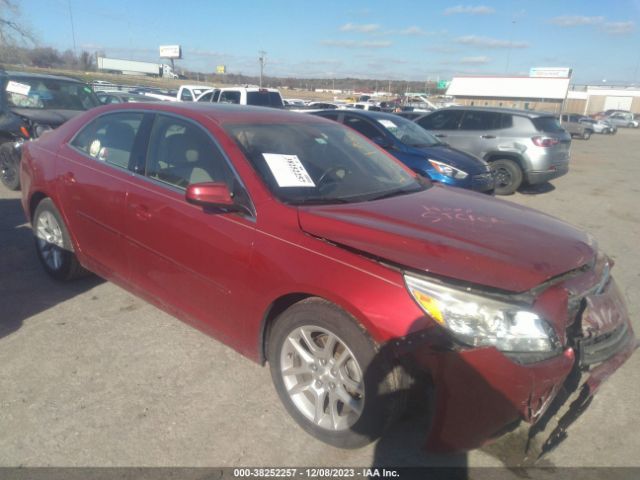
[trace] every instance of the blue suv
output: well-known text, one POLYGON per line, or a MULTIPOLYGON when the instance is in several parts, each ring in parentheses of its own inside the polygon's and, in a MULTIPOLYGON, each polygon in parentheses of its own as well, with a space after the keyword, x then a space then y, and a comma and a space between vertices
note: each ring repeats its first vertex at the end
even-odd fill
POLYGON ((494 178, 486 162, 449 146, 411 121, 394 114, 381 112, 348 110, 328 110, 315 112, 311 114, 337 121, 354 129, 379 145, 417 173, 434 181, 449 185, 487 193, 494 193, 494 178))

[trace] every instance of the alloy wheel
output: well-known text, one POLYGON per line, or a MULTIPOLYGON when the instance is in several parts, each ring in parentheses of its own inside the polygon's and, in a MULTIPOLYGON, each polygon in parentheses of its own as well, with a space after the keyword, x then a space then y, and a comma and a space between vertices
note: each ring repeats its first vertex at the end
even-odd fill
POLYGON ((511 184, 512 180, 512 176, 510 172, 505 168, 499 168, 495 170, 495 180, 496 186, 505 187, 511 184))
POLYGON ((37 217, 36 228, 37 246, 44 261, 51 270, 55 271, 60 269, 63 263, 64 241, 61 227, 53 214, 48 211, 44 211, 37 217))
POLYGON ((346 344, 337 336, 324 328, 313 326, 302 326, 290 332, 283 345, 281 352, 281 373, 285 388, 295 407, 308 419, 318 426, 331 431, 342 431, 350 428, 360 417, 364 408, 365 394, 363 373, 357 360, 346 344))

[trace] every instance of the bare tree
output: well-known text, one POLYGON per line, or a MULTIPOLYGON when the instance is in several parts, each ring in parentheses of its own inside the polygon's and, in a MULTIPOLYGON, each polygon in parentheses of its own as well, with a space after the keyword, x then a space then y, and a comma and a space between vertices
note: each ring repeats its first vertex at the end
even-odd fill
POLYGON ((14 45, 18 43, 33 43, 33 36, 27 27, 26 27, 19 22, 20 12, 18 5, 12 0, 0 0, 0 46, 5 47, 10 45, 14 45))

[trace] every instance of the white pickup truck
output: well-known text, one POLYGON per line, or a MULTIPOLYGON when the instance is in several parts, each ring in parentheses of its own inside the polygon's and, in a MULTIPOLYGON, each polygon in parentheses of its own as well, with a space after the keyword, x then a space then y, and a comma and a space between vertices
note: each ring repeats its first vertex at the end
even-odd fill
POLYGON ((284 104, 280 92, 276 89, 253 87, 233 87, 229 88, 221 88, 217 103, 230 103, 244 105, 260 106, 276 108, 284 108, 284 104))
POLYGON ((184 85, 180 86, 176 96, 160 94, 161 93, 145 92, 144 95, 166 101, 174 101, 189 102, 194 101, 205 92, 209 90, 211 87, 204 85, 184 85))

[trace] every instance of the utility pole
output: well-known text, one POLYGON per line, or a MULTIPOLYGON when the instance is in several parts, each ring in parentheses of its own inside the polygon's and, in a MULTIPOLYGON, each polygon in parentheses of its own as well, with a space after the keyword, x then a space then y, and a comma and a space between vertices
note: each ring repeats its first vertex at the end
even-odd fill
POLYGON ((77 57, 77 51, 75 33, 74 23, 72 13, 71 4, 70 0, 68 0, 68 7, 70 19, 71 27, 72 38, 73 42, 74 53, 77 57))
POLYGON ((263 85, 263 74, 264 68, 266 64, 266 56, 267 52, 263 50, 259 50, 259 55, 260 55, 258 60, 260 64, 260 74, 259 85, 261 89, 263 85))

